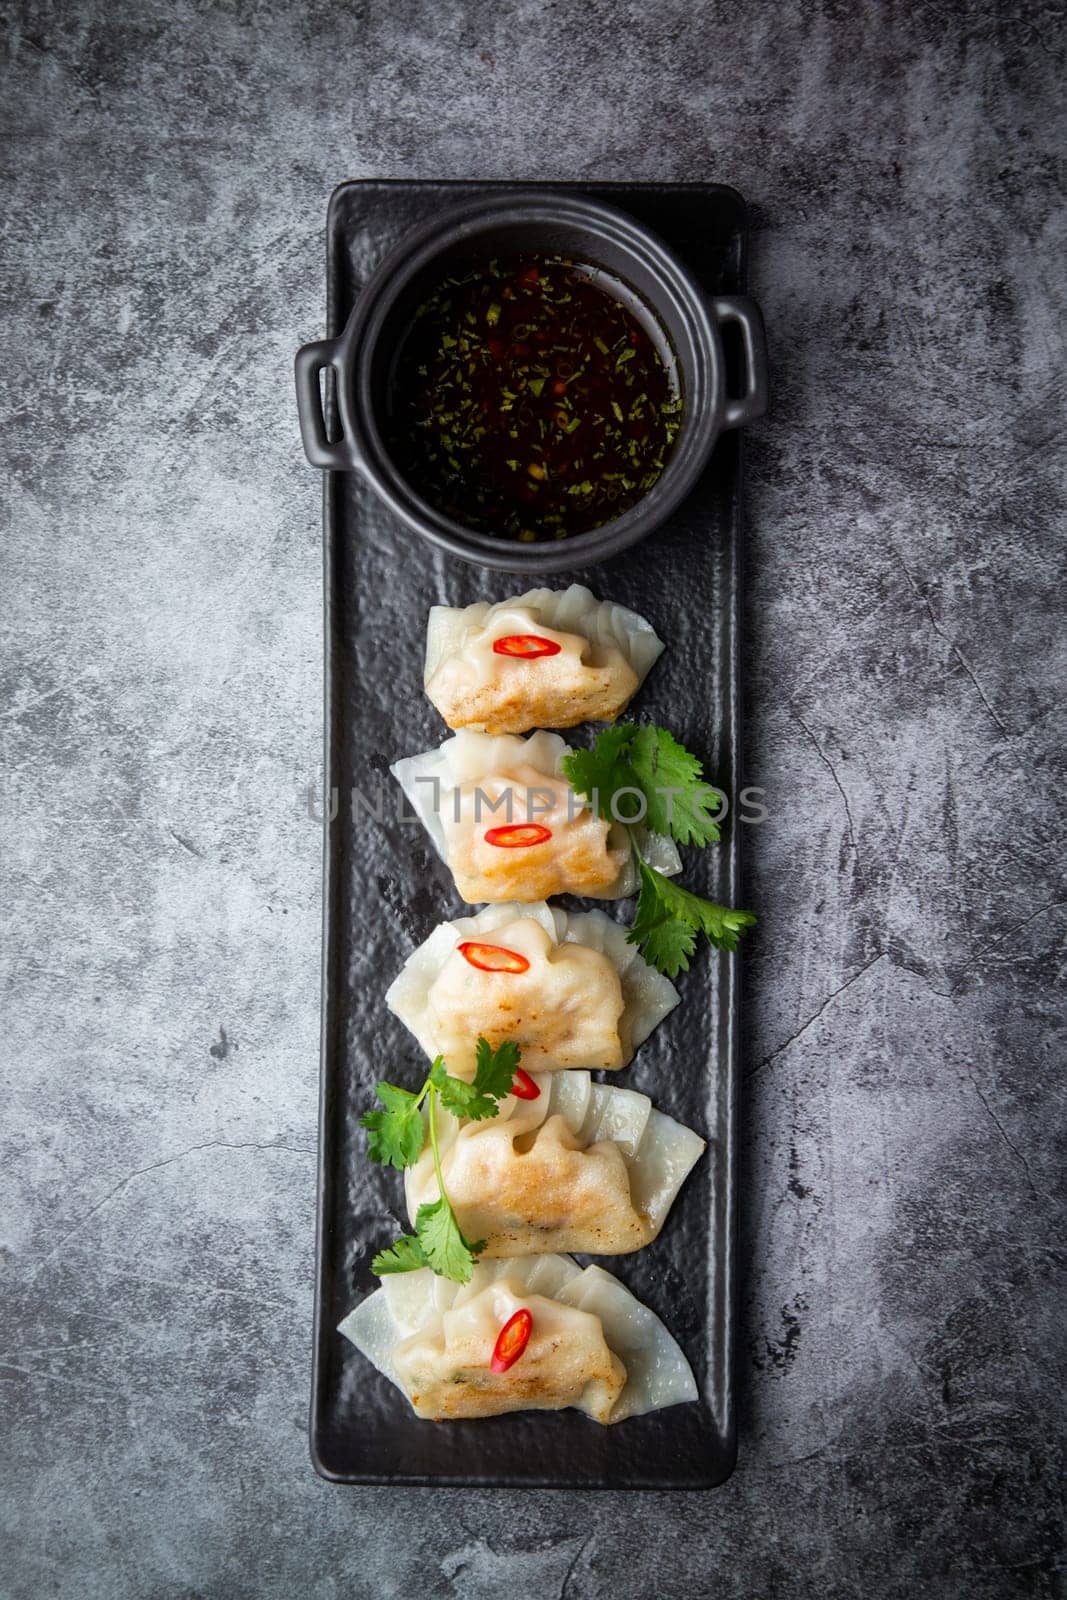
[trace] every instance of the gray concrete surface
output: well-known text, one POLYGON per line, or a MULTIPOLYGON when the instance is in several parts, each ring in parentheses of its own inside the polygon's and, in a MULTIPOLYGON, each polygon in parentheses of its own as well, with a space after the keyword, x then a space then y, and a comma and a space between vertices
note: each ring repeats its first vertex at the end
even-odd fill
POLYGON ((1063 1344, 1055 1291, 1062 1254, 1062 766, 1063 366, 1063 8, 1033 4, 540 3, 91 4, 7 7, 3 116, 5 504, 3 605, 3 1413, 1 1593, 7 1597, 649 1597, 1051 1596, 1059 1591, 1063 1344), (753 278, 774 342, 775 409, 750 446, 748 774, 769 792, 773 820, 749 834, 750 896, 764 918, 748 962, 741 1466, 711 1497, 347 1491, 315 1480, 306 1453, 318 1017, 319 835, 299 799, 320 758, 320 493, 298 447, 289 369, 295 345, 322 330, 324 206, 334 181, 358 174, 714 178, 736 183, 756 208, 753 278))

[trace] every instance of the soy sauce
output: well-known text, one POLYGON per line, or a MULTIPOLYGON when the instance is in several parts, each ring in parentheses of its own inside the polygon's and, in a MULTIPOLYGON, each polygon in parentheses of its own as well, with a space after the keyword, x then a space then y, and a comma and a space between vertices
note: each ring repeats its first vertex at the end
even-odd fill
POLYGON ((422 498, 465 527, 521 542, 560 539, 586 532, 614 519, 644 496, 661 475, 682 420, 682 399, 652 337, 629 308, 598 285, 596 269, 561 258, 529 255, 494 260, 447 279, 419 309, 397 355, 390 397, 388 440, 395 464, 422 498))

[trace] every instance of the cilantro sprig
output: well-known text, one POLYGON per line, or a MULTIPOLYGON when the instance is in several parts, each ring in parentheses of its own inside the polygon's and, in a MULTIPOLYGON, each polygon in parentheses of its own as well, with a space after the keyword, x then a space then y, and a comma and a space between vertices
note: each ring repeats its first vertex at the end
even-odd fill
POLYGON ((634 922, 628 938, 638 945, 649 962, 671 978, 688 968, 699 934, 703 933, 716 948, 729 952, 736 950, 740 937, 758 921, 753 912, 732 909, 694 894, 650 866, 638 855, 640 886, 634 922))
POLYGON ((720 840, 720 827, 712 812, 721 810, 720 792, 704 779, 701 763, 664 729, 653 725, 616 724, 600 732, 592 748, 572 750, 564 759, 562 768, 576 790, 592 800, 604 820, 618 820, 611 805, 620 791, 634 791, 646 804, 642 821, 655 833, 667 834, 681 844, 705 845, 720 840))
POLYGON ((421 1155, 428 1131, 438 1189, 438 1200, 419 1206, 413 1235, 403 1235, 373 1258, 372 1269, 378 1276, 429 1267, 438 1274, 463 1284, 469 1281, 477 1255, 484 1249, 486 1241, 469 1241, 462 1232, 445 1188, 440 1154, 437 1120, 438 1103, 454 1116, 480 1120, 498 1115, 499 1101, 509 1093, 521 1058, 517 1044, 507 1040, 494 1049, 483 1036, 476 1043, 476 1072, 470 1082, 449 1075, 443 1057, 436 1057, 420 1090, 414 1093, 382 1081, 374 1090, 382 1108, 369 1111, 359 1120, 368 1133, 368 1153, 373 1161, 400 1169, 414 1165, 421 1155), (426 1102, 425 1123, 421 1109, 426 1102))
POLYGON ((576 791, 586 797, 604 820, 617 821, 631 814, 630 841, 639 872, 639 893, 635 917, 628 938, 657 969, 672 978, 688 968, 701 933, 719 950, 735 951, 740 936, 758 921, 753 913, 726 907, 683 889, 647 863, 641 852, 636 824, 673 838, 677 843, 703 846, 721 840, 717 815, 722 809, 720 792, 705 780, 701 763, 665 729, 652 725, 615 724, 603 730, 590 749, 574 749, 563 758, 562 769, 576 791))

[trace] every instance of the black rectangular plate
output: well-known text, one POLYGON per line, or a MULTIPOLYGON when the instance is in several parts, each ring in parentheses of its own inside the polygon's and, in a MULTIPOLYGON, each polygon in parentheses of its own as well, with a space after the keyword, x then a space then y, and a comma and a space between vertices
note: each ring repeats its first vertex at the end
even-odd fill
MULTIPOLYGON (((486 572, 432 550, 400 526, 356 474, 328 474, 325 486, 326 790, 337 815, 325 827, 324 943, 317 1285, 311 1447, 315 1468, 331 1481, 417 1485, 708 1488, 730 1475, 736 1452, 732 1371, 736 1241, 735 1188, 738 1063, 738 962, 705 948, 680 980, 683 1002, 644 1046, 621 1080, 706 1136, 710 1147, 680 1195, 661 1237, 641 1253, 602 1262, 660 1315, 684 1348, 697 1377, 701 1400, 603 1428, 573 1410, 439 1425, 417 1419, 403 1397, 335 1330, 342 1317, 377 1283, 368 1270, 371 1255, 405 1227, 401 1175, 370 1163, 358 1122, 380 1077, 416 1085, 426 1069, 417 1046, 384 1005, 383 992, 415 945, 440 921, 466 912, 417 823, 399 820, 390 762, 438 744, 447 732, 421 690, 427 607, 501 599, 533 584, 486 572)), ((727 434, 693 495, 663 531, 606 564, 548 580, 555 587, 576 580, 648 617, 668 646, 637 701, 637 715, 663 723, 704 759, 706 773, 735 801, 740 781, 740 447, 737 434, 727 434)), ((328 332, 337 336, 368 273, 406 230, 465 196, 505 190, 498 184, 355 181, 334 192, 328 216, 328 332)), ((711 293, 744 289, 747 224, 741 196, 719 185, 571 185, 628 211, 659 231, 711 293)), ((739 830, 728 823, 721 846, 688 854, 685 883, 726 903, 739 904, 739 830)))

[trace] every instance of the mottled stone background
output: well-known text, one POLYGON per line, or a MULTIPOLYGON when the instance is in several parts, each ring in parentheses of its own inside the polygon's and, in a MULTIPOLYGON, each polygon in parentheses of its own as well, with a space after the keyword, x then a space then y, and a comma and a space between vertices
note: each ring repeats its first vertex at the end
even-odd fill
POLYGON ((1063 568, 1063 12, 1059 5, 562 1, 36 3, 5 8, 2 395, 8 416, 3 586, 3 1420, 1 1593, 6 1597, 595 1597, 1003 1597, 1057 1593, 1064 1339, 1056 1305, 1064 1081, 1056 986, 1063 967, 1063 650, 1055 589, 1063 568), (748 832, 749 897, 764 917, 748 956, 740 1465, 730 1484, 706 1497, 343 1491, 313 1477, 306 1451, 318 1028, 320 838, 299 797, 321 757, 320 494, 298 445, 289 369, 296 344, 322 332, 324 207, 336 180, 359 175, 725 179, 754 204, 753 281, 773 338, 775 411, 750 437, 748 780, 767 787, 772 821, 748 832))

